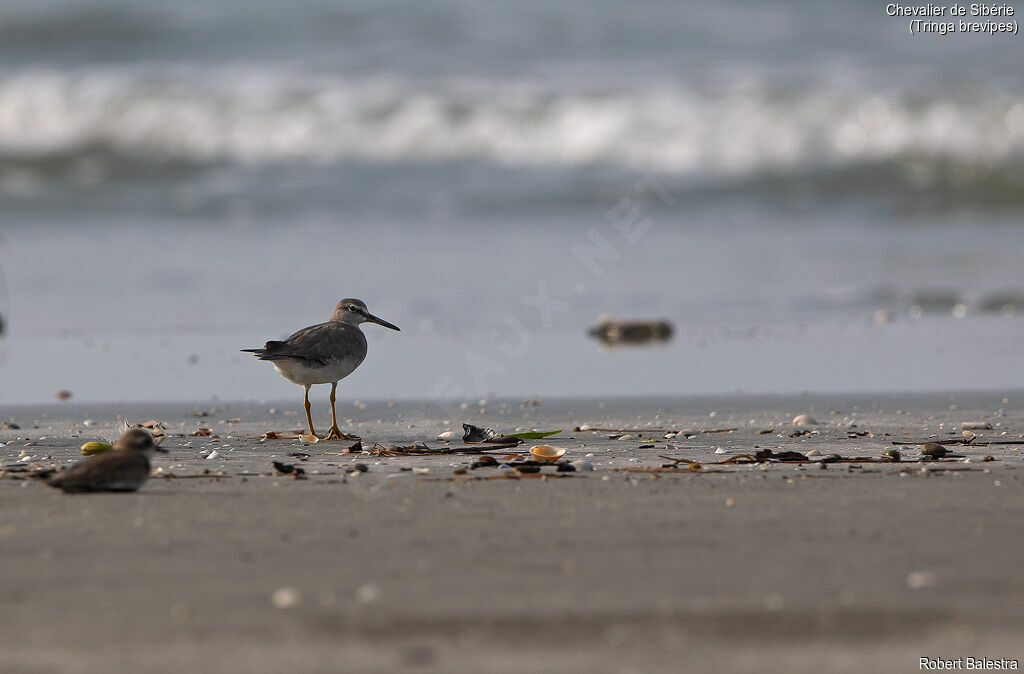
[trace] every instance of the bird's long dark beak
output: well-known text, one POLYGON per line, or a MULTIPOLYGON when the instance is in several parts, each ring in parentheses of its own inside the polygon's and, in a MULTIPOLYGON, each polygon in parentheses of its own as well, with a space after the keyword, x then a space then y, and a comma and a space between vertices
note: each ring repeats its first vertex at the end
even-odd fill
POLYGON ((365 312, 364 315, 367 321, 375 323, 385 327, 396 331, 400 331, 400 328, 395 325, 377 317, 373 315, 368 312, 365 312))

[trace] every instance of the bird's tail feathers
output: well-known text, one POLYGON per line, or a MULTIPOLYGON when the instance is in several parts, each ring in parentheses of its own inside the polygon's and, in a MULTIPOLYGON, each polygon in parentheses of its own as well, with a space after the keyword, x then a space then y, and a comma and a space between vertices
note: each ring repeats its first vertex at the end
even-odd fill
POLYGON ((255 354, 259 359, 273 359, 274 350, 284 343, 280 341, 267 341, 264 347, 256 349, 242 349, 241 351, 255 354))

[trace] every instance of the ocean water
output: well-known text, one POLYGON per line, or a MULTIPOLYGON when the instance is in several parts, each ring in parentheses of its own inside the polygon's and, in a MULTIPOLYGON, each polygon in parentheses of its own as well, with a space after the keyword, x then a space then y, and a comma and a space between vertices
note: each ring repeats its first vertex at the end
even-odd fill
POLYGON ((49 400, 62 388, 84 401, 281 399, 299 390, 239 351, 325 319, 339 297, 358 296, 404 332, 368 329, 370 358, 341 388, 343 398, 665 395, 1020 388, 1024 372, 1024 75, 1019 38, 1002 35, 909 35, 906 19, 887 17, 882 5, 804 0, 777 2, 326 2, 24 0, 0 5, 0 316, 0 404, 49 400), (677 331, 668 345, 604 350, 585 333, 604 315, 671 320, 677 331))

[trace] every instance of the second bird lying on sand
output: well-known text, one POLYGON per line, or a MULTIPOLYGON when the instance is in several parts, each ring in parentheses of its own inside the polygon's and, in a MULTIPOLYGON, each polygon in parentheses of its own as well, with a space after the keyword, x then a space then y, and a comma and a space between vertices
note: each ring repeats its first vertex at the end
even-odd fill
POLYGON ((347 298, 338 302, 328 322, 303 328, 283 341, 269 341, 261 349, 241 349, 254 354, 260 359, 272 361, 277 372, 290 381, 305 386, 304 404, 309 432, 308 439, 317 440, 313 425, 308 394, 311 385, 332 383, 330 396, 332 424, 325 439, 359 439, 342 433, 337 424, 335 405, 337 383, 355 370, 365 358, 367 351, 367 342, 359 325, 365 322, 372 322, 397 331, 398 327, 369 313, 363 300, 347 298))
POLYGON ((50 486, 66 492, 134 491, 141 487, 151 475, 150 459, 154 451, 167 452, 158 447, 151 433, 147 429, 136 428, 129 430, 119 437, 110 450, 84 459, 63 471, 42 473, 35 476, 50 486))

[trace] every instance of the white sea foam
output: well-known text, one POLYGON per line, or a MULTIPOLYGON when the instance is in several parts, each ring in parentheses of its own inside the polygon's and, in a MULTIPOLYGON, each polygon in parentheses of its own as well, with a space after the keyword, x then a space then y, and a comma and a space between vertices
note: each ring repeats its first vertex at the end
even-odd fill
POLYGON ((516 166, 574 166, 598 164, 699 175, 743 175, 751 172, 802 170, 890 160, 923 158, 989 164, 1024 155, 1024 96, 1003 91, 918 97, 906 92, 868 92, 834 84, 789 91, 750 87, 714 94, 678 84, 607 88, 566 88, 521 81, 413 80, 381 77, 361 79, 257 70, 180 71, 92 70, 75 72, 29 69, 0 75, 0 161, 71 156, 96 149, 139 160, 263 163, 299 161, 329 163, 353 159, 383 162, 477 160, 516 166))

